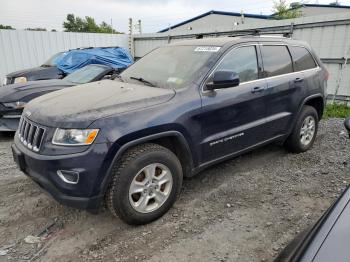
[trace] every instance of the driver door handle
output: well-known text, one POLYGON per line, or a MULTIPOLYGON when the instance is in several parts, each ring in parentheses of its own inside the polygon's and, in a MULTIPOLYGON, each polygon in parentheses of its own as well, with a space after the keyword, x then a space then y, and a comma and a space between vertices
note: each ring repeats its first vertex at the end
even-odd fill
POLYGON ((265 89, 262 87, 256 87, 252 88, 251 92, 254 93, 258 93, 263 91, 265 89))

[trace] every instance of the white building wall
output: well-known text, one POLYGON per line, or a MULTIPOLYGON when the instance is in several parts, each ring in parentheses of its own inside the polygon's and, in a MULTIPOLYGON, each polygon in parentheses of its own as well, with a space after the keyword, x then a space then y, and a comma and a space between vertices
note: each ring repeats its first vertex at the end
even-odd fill
POLYGON ((97 47, 118 46, 128 48, 128 36, 120 34, 105 34, 83 33, 56 32, 36 31, 14 30, 0 30, 0 86, 7 73, 19 70, 39 66, 53 55, 58 52, 81 47, 97 47))

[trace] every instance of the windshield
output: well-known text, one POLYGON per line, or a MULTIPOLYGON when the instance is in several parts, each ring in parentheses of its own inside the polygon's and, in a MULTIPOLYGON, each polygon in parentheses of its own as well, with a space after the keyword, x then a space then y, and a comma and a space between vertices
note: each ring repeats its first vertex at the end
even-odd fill
POLYGON ((58 53, 53 56, 42 65, 43 66, 49 67, 54 66, 57 64, 58 60, 59 60, 67 53, 65 52, 60 52, 58 53))
POLYGON ((84 84, 90 82, 96 78, 98 76, 105 71, 106 71, 106 68, 104 67, 93 65, 89 65, 79 69, 65 77, 64 80, 74 83, 79 84, 84 84))
POLYGON ((153 85, 157 87, 178 89, 185 87, 188 83, 192 81, 195 75, 203 66, 213 54, 219 50, 219 48, 213 47, 181 46, 169 46, 165 47, 159 48, 150 53, 128 68, 120 75, 123 81, 137 83, 143 82, 144 84, 153 85))

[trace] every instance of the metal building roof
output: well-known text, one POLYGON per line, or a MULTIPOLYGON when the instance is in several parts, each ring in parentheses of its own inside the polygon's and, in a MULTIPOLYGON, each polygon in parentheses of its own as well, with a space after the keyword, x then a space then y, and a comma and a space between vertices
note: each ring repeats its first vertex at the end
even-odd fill
MULTIPOLYGON (((222 15, 239 17, 243 15, 241 14, 242 13, 211 10, 198 16, 192 18, 184 21, 180 23, 174 25, 168 28, 166 28, 158 32, 158 33, 162 33, 168 31, 169 29, 173 29, 186 24, 202 18, 212 14, 217 14, 222 15)), ((313 4, 301 4, 301 7, 307 7, 328 8, 333 8, 350 9, 350 6, 341 5, 313 4)), ((274 17, 272 17, 276 14, 267 15, 265 15, 251 14, 243 13, 244 17, 260 19, 274 19, 274 17)))
POLYGON ((327 8, 341 8, 350 9, 350 6, 340 5, 331 5, 327 4, 329 5, 321 4, 302 4, 302 6, 307 7, 312 7, 327 8))
MULTIPOLYGON (((164 29, 158 32, 158 33, 162 33, 168 31, 169 29, 173 29, 186 24, 202 18, 212 14, 224 15, 229 16, 234 16, 239 17, 243 15, 240 13, 235 12, 231 12, 219 11, 212 10, 210 11, 200 15, 184 21, 175 25, 174 25, 169 28, 164 29)), ((271 16, 264 15, 250 14, 243 13, 244 17, 260 19, 271 19, 271 16)))

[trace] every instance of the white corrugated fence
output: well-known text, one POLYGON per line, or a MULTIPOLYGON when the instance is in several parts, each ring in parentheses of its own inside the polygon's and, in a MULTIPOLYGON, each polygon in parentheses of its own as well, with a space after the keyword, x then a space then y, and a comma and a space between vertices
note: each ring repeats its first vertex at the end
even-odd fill
POLYGON ((39 66, 47 60, 53 55, 58 52, 81 47, 99 47, 116 46, 128 48, 128 36, 123 34, 107 34, 85 33, 56 32, 36 31, 14 30, 0 30, 0 85, 6 74, 10 73, 17 70, 39 66))

